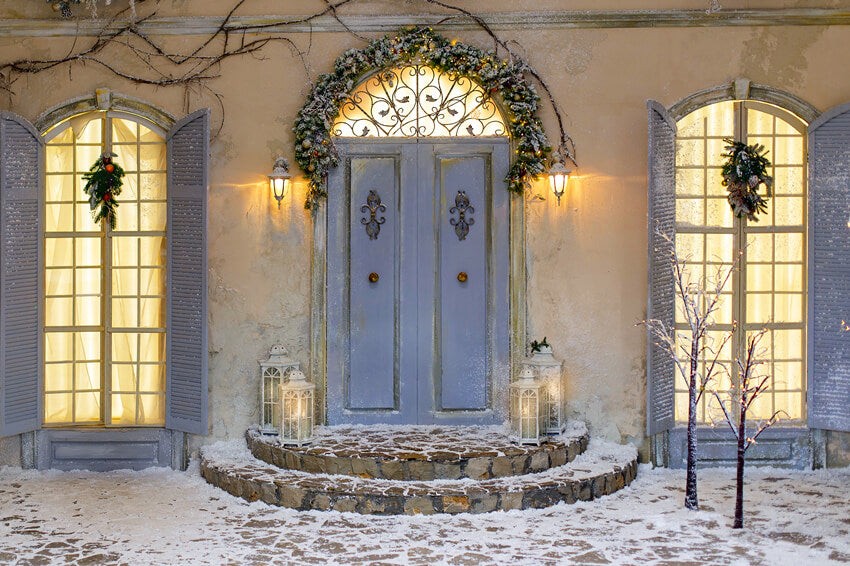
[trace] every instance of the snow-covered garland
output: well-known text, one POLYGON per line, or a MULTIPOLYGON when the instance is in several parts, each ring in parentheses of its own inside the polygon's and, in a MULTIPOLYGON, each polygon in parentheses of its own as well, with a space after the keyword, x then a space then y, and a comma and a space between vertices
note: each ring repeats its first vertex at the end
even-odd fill
POLYGON ((321 75, 295 120, 295 153, 297 162, 308 176, 310 185, 305 204, 306 209, 312 209, 327 197, 325 184, 329 170, 340 162, 331 138, 331 128, 343 104, 363 77, 372 72, 416 59, 440 71, 468 77, 480 84, 489 95, 498 94, 508 112, 508 130, 514 141, 516 151, 515 158, 506 179, 510 191, 521 194, 528 183, 544 172, 546 159, 551 150, 537 114, 539 98, 534 88, 523 75, 526 65, 523 60, 503 61, 492 51, 449 41, 429 28, 411 28, 393 37, 387 36, 373 41, 365 49, 350 49, 335 60, 333 73, 321 75))
POLYGON ((726 158, 722 168, 722 185, 726 187, 728 194, 727 199, 736 217, 746 216, 750 221, 758 222, 757 214, 767 213, 767 200, 758 193, 761 185, 765 185, 766 197, 770 197, 773 183, 773 179, 767 172, 771 165, 763 145, 757 144, 749 145, 728 138, 724 139, 726 152, 721 155, 726 158))

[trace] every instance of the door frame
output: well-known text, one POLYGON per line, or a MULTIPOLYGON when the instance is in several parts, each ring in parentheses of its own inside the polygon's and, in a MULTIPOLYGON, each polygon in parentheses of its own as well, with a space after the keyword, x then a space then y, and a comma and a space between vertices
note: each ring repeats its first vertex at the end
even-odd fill
MULTIPOLYGON (((518 372, 525 354, 527 319, 527 305, 526 301, 527 277, 525 242, 525 195, 511 193, 508 199, 509 215, 509 274, 508 287, 510 300, 509 317, 509 359, 510 375, 508 379, 496 381, 503 387, 497 387, 493 394, 492 405, 495 411, 508 418, 509 398, 508 384, 518 372)), ((322 204, 312 209, 313 234, 311 256, 310 339, 310 357, 309 368, 312 379, 316 385, 315 412, 317 424, 327 424, 328 415, 327 364, 327 295, 328 222, 327 204, 322 204)), ((493 138, 481 137, 455 138, 427 138, 427 143, 439 143, 444 140, 447 145, 482 144, 493 138)), ((363 143, 399 143, 399 138, 367 138, 363 143)), ((514 143, 508 139, 510 150, 508 154, 513 155, 514 143)), ((341 143, 356 143, 357 139, 341 143)))

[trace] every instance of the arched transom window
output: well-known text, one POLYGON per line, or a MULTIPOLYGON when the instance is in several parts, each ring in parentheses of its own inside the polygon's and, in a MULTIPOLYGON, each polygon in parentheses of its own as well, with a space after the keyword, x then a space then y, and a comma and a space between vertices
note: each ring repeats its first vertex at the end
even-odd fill
POLYGON ((44 319, 44 424, 163 425, 165 420, 165 352, 166 198, 166 146, 163 132, 151 123, 130 114, 95 112, 74 117, 55 126, 46 135, 44 319), (82 176, 104 151, 112 151, 126 173, 118 204, 116 229, 93 223, 82 176))
MULTIPOLYGON (((790 419, 804 419, 806 398, 805 367, 806 228, 805 141, 806 124, 794 115, 775 106, 751 101, 737 102, 728 101, 708 105, 687 115, 677 123, 676 156, 676 246, 680 259, 687 259, 690 280, 713 279, 719 268, 728 268, 740 254, 740 264, 725 292, 721 310, 716 313, 712 342, 719 345, 721 334, 733 330, 733 321, 737 321, 734 336, 719 358, 732 371, 732 360, 743 354, 747 335, 767 327, 768 333, 762 341, 764 364, 757 371, 771 376, 769 390, 757 398, 750 410, 749 417, 768 418, 777 410, 785 411, 790 419), (725 138, 764 145, 773 166, 769 172, 775 179, 774 194, 769 200, 768 211, 756 222, 734 217, 726 199, 727 191, 720 183, 725 138)), ((680 379, 676 382, 675 403, 677 421, 688 420, 688 393, 680 379)), ((699 408, 699 421, 713 420, 706 394, 699 408)), ((735 384, 726 376, 722 376, 717 388, 726 391, 734 390, 735 384)), ((676 322, 679 333, 687 330, 681 309, 677 305, 676 322)))
POLYGON ((333 135, 340 137, 433 137, 504 136, 507 130, 499 109, 488 93, 479 85, 467 77, 440 72, 431 67, 423 65, 410 65, 380 72, 363 82, 341 106, 339 115, 332 129, 333 135))

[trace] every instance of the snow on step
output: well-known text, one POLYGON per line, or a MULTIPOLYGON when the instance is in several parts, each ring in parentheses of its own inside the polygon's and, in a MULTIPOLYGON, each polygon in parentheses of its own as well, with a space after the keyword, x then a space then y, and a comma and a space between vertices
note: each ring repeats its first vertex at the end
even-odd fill
POLYGON ((249 429, 245 436, 250 451, 256 458, 280 468, 317 473, 339 474, 396 480, 428 481, 436 479, 487 479, 537 472, 566 464, 586 449, 588 441, 587 427, 582 421, 572 421, 564 433, 539 446, 520 446, 511 442, 504 428, 491 426, 352 426, 320 427, 312 445, 299 448, 282 446, 276 436, 265 436, 255 429, 249 429))
POLYGON ((637 453, 635 447, 592 440, 586 452, 568 464, 536 473, 483 480, 464 479, 454 480, 410 481, 364 478, 354 476, 318 474, 278 468, 256 459, 242 441, 232 441, 204 447, 201 454, 201 474, 208 482, 249 501, 261 500, 269 504, 303 510, 331 510, 385 515, 424 513, 477 513, 500 510, 539 508, 563 502, 587 501, 614 492, 631 483, 637 473, 637 453))

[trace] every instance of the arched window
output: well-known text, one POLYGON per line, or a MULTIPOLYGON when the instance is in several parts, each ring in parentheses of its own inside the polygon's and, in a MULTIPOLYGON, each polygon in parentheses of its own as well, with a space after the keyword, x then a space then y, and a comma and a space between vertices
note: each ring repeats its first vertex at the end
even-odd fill
POLYGON ((141 117, 119 112, 91 112, 62 121, 45 134, 46 147, 44 213, 44 424, 159 425, 165 425, 166 359, 166 220, 167 216, 165 131, 141 117), (126 172, 120 196, 115 229, 93 223, 82 176, 104 151, 117 153, 115 160, 126 172))
MULTIPOLYGON (((749 410, 749 418, 766 419, 779 409, 798 422, 805 420, 806 377, 806 182, 806 124, 796 116, 773 105, 751 101, 726 101, 703 106, 677 121, 675 156, 675 238, 678 256, 688 261, 687 274, 691 281, 712 281, 720 269, 728 269, 739 255, 739 265, 725 291, 709 340, 718 345, 722 335, 733 330, 733 321, 737 321, 733 337, 719 358, 733 375, 732 361, 743 355, 748 335, 767 327, 768 333, 762 342, 764 364, 759 371, 771 376, 768 390, 757 398, 749 410), (727 191, 721 184, 721 169, 726 141, 730 139, 764 145, 773 165, 769 173, 775 178, 774 193, 769 202, 768 211, 755 222, 734 216, 726 199, 727 191)), ((688 414, 688 393, 681 378, 675 381, 675 421, 686 421, 688 414)), ((711 398, 705 394, 700 401, 698 418, 701 423, 713 420, 709 410, 711 398)), ((735 386, 735 381, 721 371, 714 387, 727 392, 735 386)), ((688 329, 678 304, 675 323, 679 334, 688 329)))
POLYGON ((341 106, 339 115, 332 129, 333 135, 340 137, 446 137, 503 136, 508 132, 496 102, 478 84, 467 77, 447 74, 425 65, 409 65, 404 67, 382 71, 361 83, 341 106))

